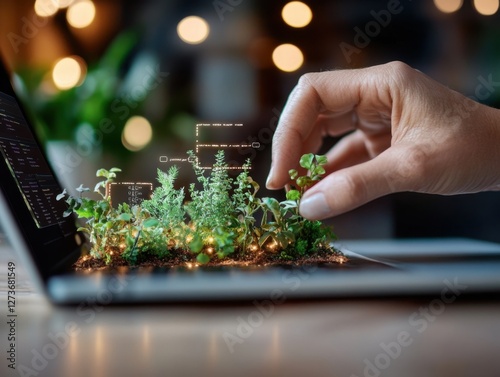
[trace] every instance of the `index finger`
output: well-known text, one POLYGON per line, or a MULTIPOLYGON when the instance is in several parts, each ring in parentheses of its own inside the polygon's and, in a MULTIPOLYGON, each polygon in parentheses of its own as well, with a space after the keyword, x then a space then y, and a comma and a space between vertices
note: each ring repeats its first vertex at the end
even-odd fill
MULTIPOLYGON (((302 76, 297 85, 291 93, 280 118, 272 143, 272 165, 266 186, 271 189, 277 189, 282 187, 289 181, 288 170, 296 168, 302 152, 302 146, 306 143, 313 133, 315 124, 319 116, 326 111, 331 111, 340 114, 352 111, 359 102, 359 85, 356 85, 353 75, 345 71, 322 73, 310 73, 302 76)), ((353 128, 353 124, 346 124, 347 117, 333 127, 341 128, 347 131, 353 128)))

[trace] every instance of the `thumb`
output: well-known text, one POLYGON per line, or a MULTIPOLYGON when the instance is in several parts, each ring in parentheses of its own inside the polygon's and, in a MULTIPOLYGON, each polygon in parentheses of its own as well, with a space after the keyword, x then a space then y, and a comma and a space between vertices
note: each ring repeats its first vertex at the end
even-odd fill
POLYGON ((408 186, 409 177, 399 172, 398 163, 390 149, 373 159, 363 163, 331 173, 306 192, 301 200, 299 209, 302 216, 311 220, 319 220, 345 213, 379 197, 395 192, 401 191, 408 186))

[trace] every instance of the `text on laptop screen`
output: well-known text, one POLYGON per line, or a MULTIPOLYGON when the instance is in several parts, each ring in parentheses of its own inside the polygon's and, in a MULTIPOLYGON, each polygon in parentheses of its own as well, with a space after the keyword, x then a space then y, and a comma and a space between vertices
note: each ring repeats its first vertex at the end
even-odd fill
POLYGON ((28 125, 15 99, 7 94, 0 92, 0 151, 14 177, 37 226, 41 228, 57 224, 61 221, 64 206, 61 202, 57 202, 56 197, 60 189, 46 161, 41 152, 33 134, 28 125))

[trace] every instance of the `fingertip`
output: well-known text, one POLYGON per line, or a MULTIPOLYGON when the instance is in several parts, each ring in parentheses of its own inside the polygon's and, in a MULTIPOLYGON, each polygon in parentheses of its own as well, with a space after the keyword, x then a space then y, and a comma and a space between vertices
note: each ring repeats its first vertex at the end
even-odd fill
POLYGON ((282 167, 277 164, 277 167, 273 164, 268 175, 268 177, 266 183, 266 188, 272 190, 276 190, 284 188, 287 183, 289 182, 289 178, 288 173, 281 172, 282 167))
POLYGON ((272 164, 269 172, 268 175, 266 182, 266 188, 272 190, 278 189, 280 187, 277 187, 275 180, 274 167, 272 164))
POLYGON ((360 190, 354 190, 346 175, 349 169, 345 169, 338 172, 333 173, 325 178, 310 189, 306 191, 300 203, 299 210, 302 216, 310 220, 321 220, 339 215, 349 211, 364 203, 362 198, 355 194, 360 190))
POLYGON ((275 190, 280 188, 276 185, 274 178, 270 175, 269 175, 266 182, 266 188, 270 190, 275 190))
POLYGON ((280 183, 276 178, 272 177, 273 178, 269 177, 268 178, 265 185, 267 189, 272 190, 277 190, 282 189, 285 187, 286 183, 280 183))
POLYGON ((308 196, 304 197, 301 201, 299 209, 300 214, 305 218, 311 220, 321 220, 333 216, 334 214, 332 210, 328 204, 324 193, 320 191, 308 196))
POLYGON ((376 158, 367 162, 332 173, 307 191, 302 198, 299 210, 302 215, 309 219, 320 220, 329 217, 337 216, 354 209, 372 200, 390 193, 400 191, 394 182, 389 179, 391 168, 394 164, 392 160, 387 158, 381 158, 382 154, 376 158))

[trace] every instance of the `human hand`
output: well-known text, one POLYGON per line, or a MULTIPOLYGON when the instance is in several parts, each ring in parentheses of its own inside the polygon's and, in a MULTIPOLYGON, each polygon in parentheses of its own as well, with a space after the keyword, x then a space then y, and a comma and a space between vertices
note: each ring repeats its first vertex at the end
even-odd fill
POLYGON ((500 111, 480 104, 443 86, 403 63, 395 62, 363 69, 304 74, 290 95, 273 138, 272 164, 267 183, 268 189, 280 189, 289 182, 288 170, 298 167, 296 163, 302 154, 319 150, 324 136, 339 136, 353 131, 342 138, 328 153, 327 176, 307 191, 301 201, 299 212, 308 219, 321 219, 341 214, 379 197, 392 193, 406 191, 447 195, 494 190, 500 190, 500 111))

